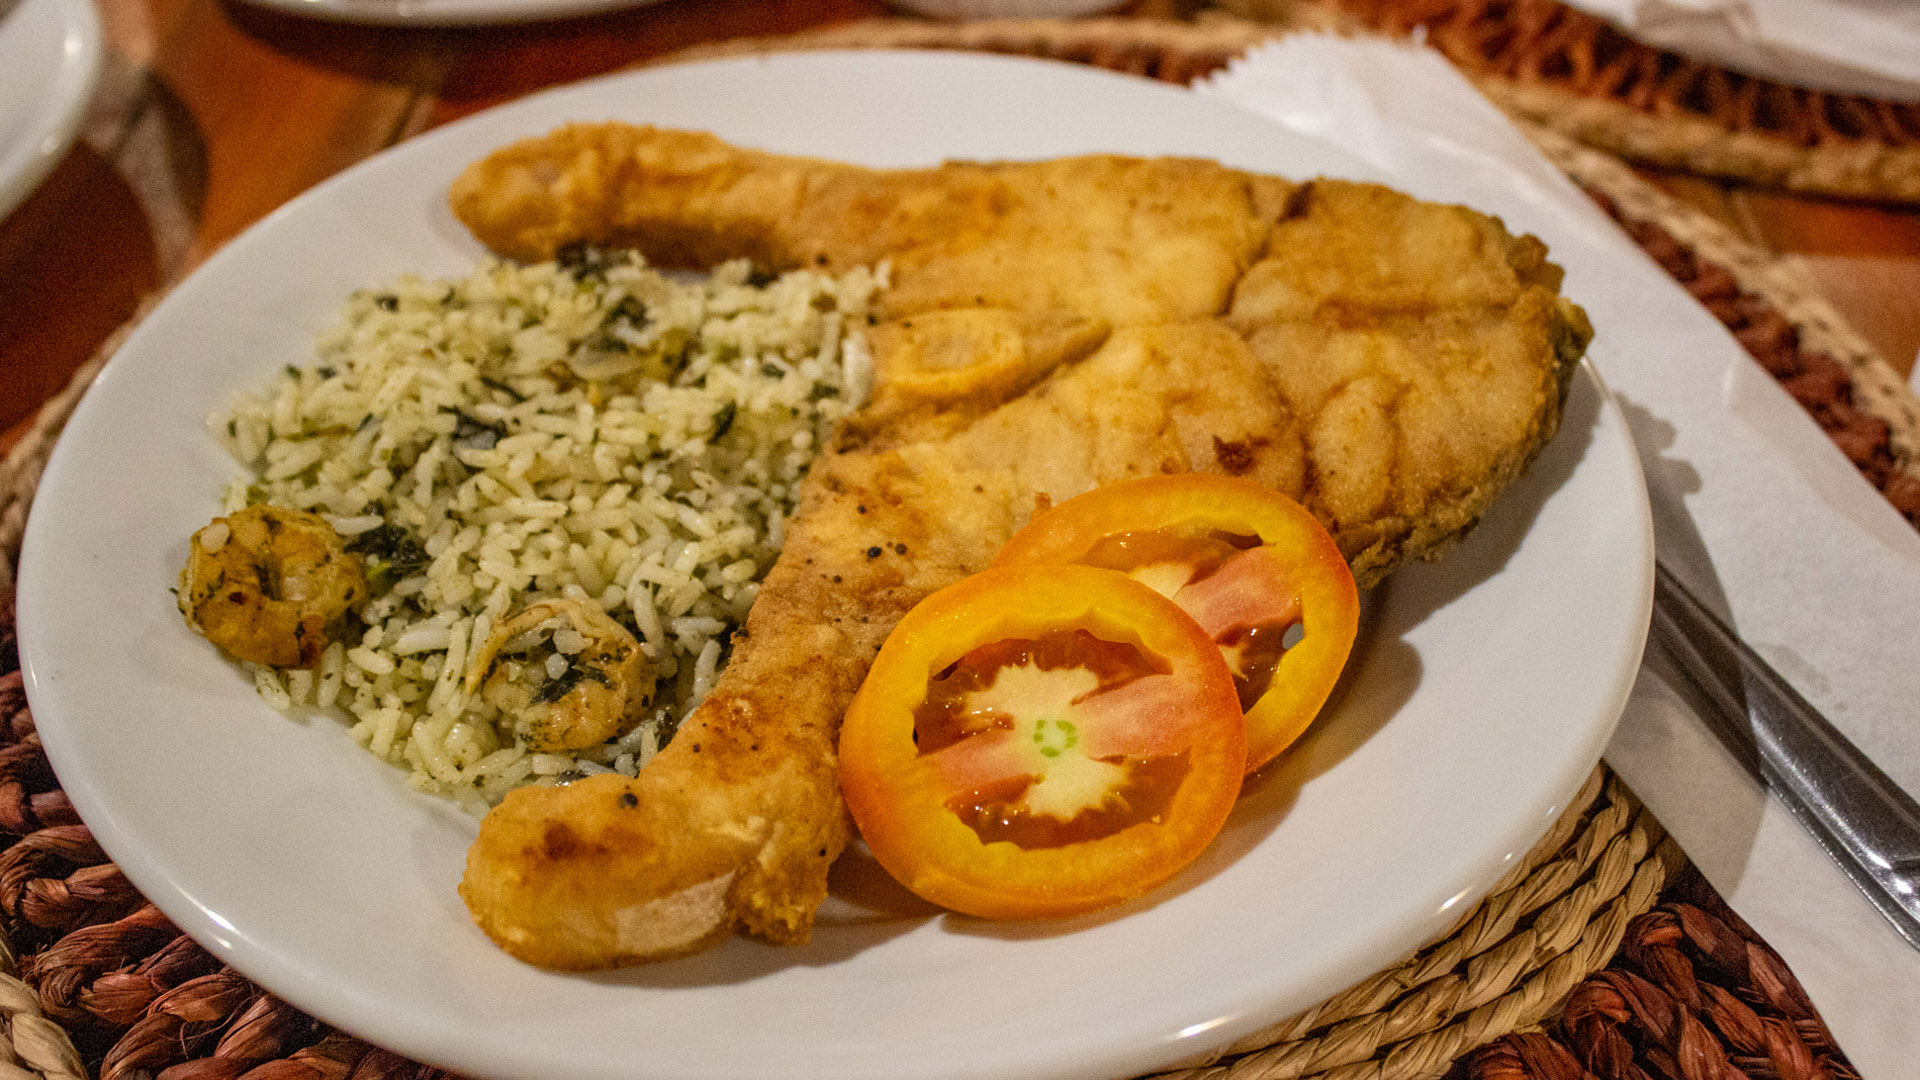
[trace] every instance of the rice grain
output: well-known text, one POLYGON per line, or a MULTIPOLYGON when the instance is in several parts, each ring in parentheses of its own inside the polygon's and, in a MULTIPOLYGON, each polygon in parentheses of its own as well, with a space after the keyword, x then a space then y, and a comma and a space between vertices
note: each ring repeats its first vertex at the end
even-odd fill
MULTIPOLYGON (((348 641, 331 643, 312 672, 250 671, 258 693, 279 710, 306 703, 351 714, 351 736, 377 756, 409 770, 410 783, 481 813, 513 787, 605 771, 636 773, 712 686, 782 539, 802 476, 834 423, 863 401, 872 377, 861 326, 884 273, 795 271, 758 286, 744 261, 724 265, 699 281, 658 273, 631 255, 587 252, 562 262, 520 265, 488 260, 461 280, 404 279, 352 295, 307 366, 289 369, 209 418, 208 430, 247 470, 221 498, 226 511, 261 502, 319 513, 364 554, 374 591, 348 641), (514 721, 463 685, 468 658, 479 655, 493 628, 536 600, 570 596, 594 603, 633 633, 660 677, 649 717, 605 744, 567 753, 532 753, 516 735, 514 721)), ((554 636, 559 660, 585 647, 577 633, 554 636)))

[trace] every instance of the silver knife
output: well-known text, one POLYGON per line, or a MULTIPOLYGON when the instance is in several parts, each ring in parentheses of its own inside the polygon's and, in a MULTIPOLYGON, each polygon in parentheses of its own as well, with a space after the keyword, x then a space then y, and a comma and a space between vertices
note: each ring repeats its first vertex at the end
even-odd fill
POLYGON ((1650 638, 1699 692, 1709 726, 1742 764, 1774 793, 1908 943, 1920 950, 1920 807, 1663 566, 1656 562, 1656 588, 1650 638))

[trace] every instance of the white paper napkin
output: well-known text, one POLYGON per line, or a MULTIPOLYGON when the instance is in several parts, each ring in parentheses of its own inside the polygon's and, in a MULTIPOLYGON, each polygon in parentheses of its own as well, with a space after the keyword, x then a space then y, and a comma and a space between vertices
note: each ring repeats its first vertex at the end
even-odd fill
POLYGON ((1920 5, 1910 0, 1565 0, 1572 5, 1614 23, 1638 40, 1757 75, 1822 89, 1907 100, 1920 100, 1920 5))
MULTIPOLYGON (((1626 412, 1646 472, 1661 558, 1709 600, 1719 597, 1741 635, 1909 792, 1920 792, 1920 663, 1920 536, 1870 487, 1811 420, 1708 314, 1641 252, 1442 58, 1422 48, 1379 41, 1297 35, 1263 48, 1199 87, 1355 154, 1419 197, 1471 205, 1543 238, 1567 273, 1564 291, 1585 307, 1598 331, 1589 358, 1626 412)), ((1912 1077, 1920 1054, 1920 960, 1777 803, 1744 774, 1657 670, 1645 665, 1606 758, 1668 828, 1717 889, 1787 959, 1863 1076, 1912 1077)))

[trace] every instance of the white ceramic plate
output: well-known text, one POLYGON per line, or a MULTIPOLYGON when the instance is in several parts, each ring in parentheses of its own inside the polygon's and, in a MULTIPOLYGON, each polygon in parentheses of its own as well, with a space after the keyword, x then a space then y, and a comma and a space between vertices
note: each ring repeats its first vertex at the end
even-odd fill
POLYGON ((249 0, 254 4, 289 14, 337 22, 374 25, 473 26, 540 21, 581 16, 653 4, 659 0, 249 0))
POLYGON ((0 16, 0 219, 10 213, 54 167, 75 137, 99 75, 103 54, 101 22, 91 0, 19 0, 18 6, 0 16))
POLYGON ((1062 923, 996 925, 957 917, 886 918, 835 903, 807 947, 778 949, 742 940, 673 964, 582 977, 541 972, 505 957, 472 927, 454 890, 475 821, 406 789, 399 774, 355 748, 332 719, 293 720, 268 710, 236 670, 184 626, 169 595, 191 531, 212 516, 217 489, 235 471, 201 425, 231 388, 308 357, 310 340, 349 291, 409 270, 450 275, 481 254, 444 207, 444 189, 463 164, 508 140, 575 118, 622 117, 712 130, 739 143, 883 165, 1110 150, 1204 155, 1271 172, 1363 174, 1357 163, 1220 102, 1135 79, 1044 62, 948 54, 852 53, 746 59, 620 75, 518 102, 412 141, 311 191, 231 244, 156 309, 88 393, 45 473, 26 538, 19 605, 28 690, 42 736, 67 790, 109 854, 164 912, 236 967, 291 1002, 374 1043, 479 1077, 1043 1080, 1128 1075, 1216 1046, 1340 989, 1439 932, 1543 832, 1600 754, 1634 674, 1650 605, 1651 540, 1641 476, 1620 415, 1589 376, 1576 381, 1563 433, 1472 537, 1438 565, 1411 567, 1373 598, 1348 688, 1308 738, 1250 789, 1216 845, 1166 889, 1114 911, 1062 923))

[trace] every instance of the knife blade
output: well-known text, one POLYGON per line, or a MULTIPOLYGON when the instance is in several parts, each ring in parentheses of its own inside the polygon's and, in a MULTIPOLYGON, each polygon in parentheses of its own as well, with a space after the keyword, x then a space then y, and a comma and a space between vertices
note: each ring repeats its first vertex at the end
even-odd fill
POLYGON ((1697 690, 1708 725, 1739 761, 1779 799, 1909 945, 1920 950, 1920 806, 1657 560, 1651 640, 1697 690))

